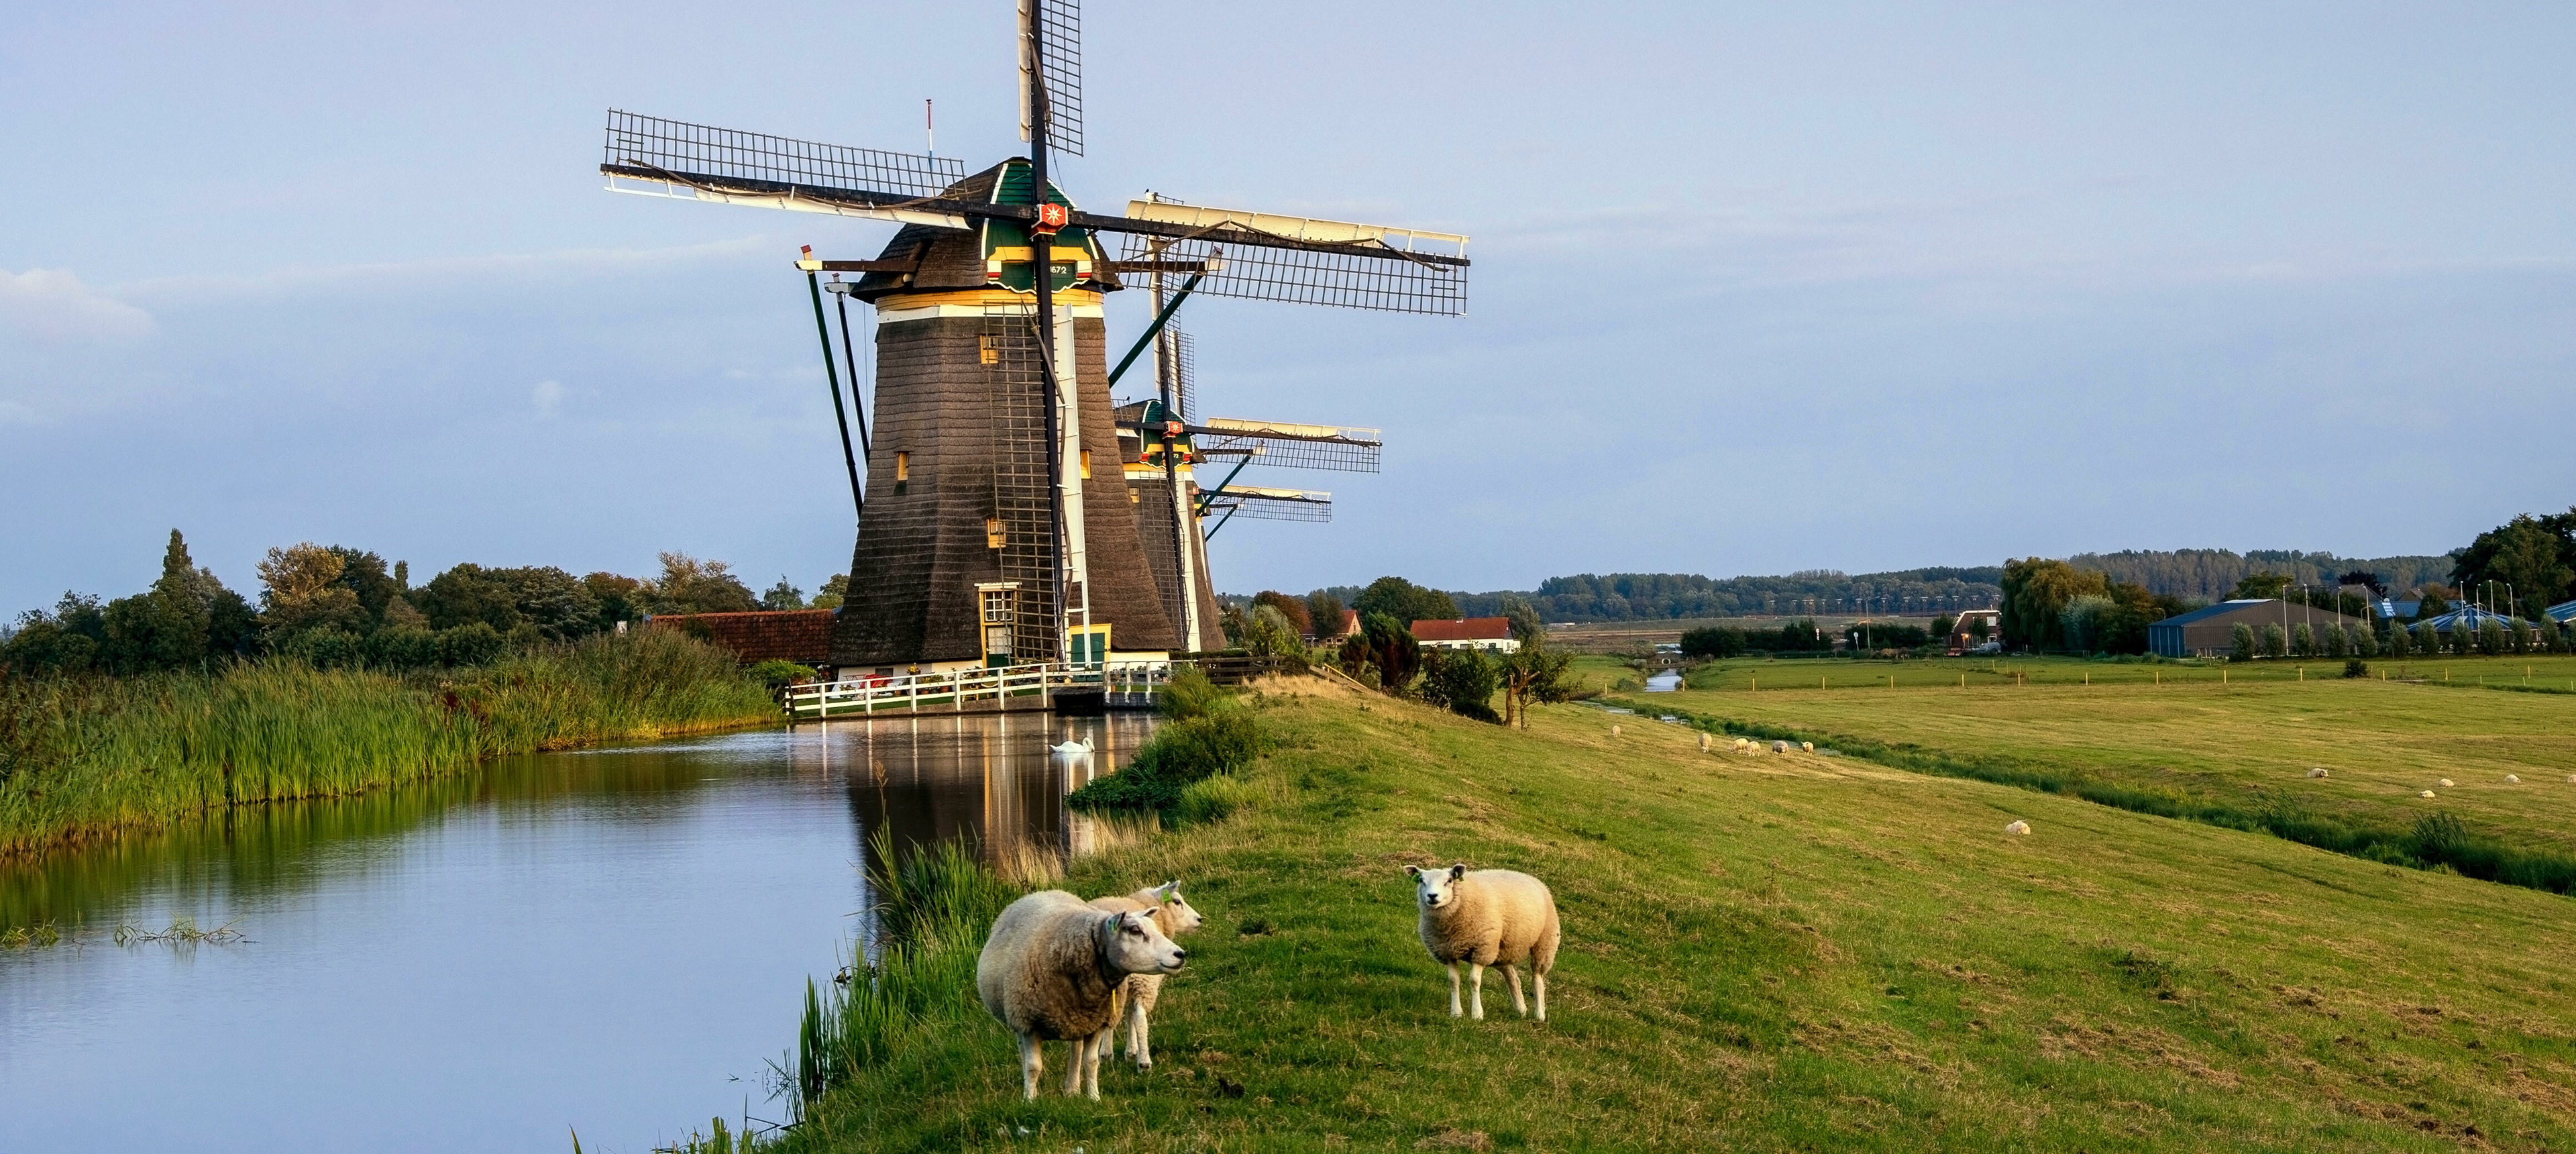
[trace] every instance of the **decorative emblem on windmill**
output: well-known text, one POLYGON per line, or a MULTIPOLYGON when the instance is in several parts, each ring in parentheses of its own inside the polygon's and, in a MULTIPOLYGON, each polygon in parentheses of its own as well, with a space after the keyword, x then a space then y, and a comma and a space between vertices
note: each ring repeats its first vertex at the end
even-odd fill
MULTIPOLYGON (((1211 465, 1226 451, 1261 456, 1274 444, 1323 444, 1270 422, 1194 425, 1175 415, 1123 445, 1110 397, 1103 295, 1123 288, 1121 274, 1148 278, 1156 317, 1118 368, 1155 346, 1158 412, 1180 414, 1172 314, 1192 294, 1463 316, 1466 237, 1142 200, 1119 216, 1081 212, 1048 177, 1049 152, 1082 155, 1078 6, 1070 0, 1020 0, 1023 157, 968 175, 955 159, 821 144, 610 111, 602 171, 615 191, 896 222, 904 225, 875 260, 800 260, 808 274, 860 274, 830 287, 842 297, 843 362, 857 378, 845 307, 852 296, 876 308, 875 421, 859 412, 865 479, 851 457, 858 540, 831 651, 844 670, 916 670, 1154 656, 1214 640, 1192 585, 1206 586, 1201 514, 1258 516, 1257 504, 1329 510, 1328 496, 1243 488, 1193 492, 1187 441, 1211 465), (1149 457, 1169 503, 1154 517, 1130 466, 1149 457), (1125 238, 1116 258, 1100 244, 1104 233, 1125 238), (1167 300, 1165 278, 1188 278, 1167 300)), ((818 286, 812 294, 836 403, 839 391, 818 286)), ((1376 443, 1369 432, 1366 465, 1374 472, 1376 443)))

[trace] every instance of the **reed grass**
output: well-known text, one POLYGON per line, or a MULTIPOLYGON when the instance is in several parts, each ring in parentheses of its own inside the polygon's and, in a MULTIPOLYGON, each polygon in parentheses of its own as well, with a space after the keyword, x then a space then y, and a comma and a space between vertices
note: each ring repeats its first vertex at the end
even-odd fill
POLYGON ((0 858, 228 807, 286 799, 345 796, 389 785, 458 774, 491 757, 619 740, 644 739, 757 723, 778 716, 770 694, 721 650, 670 631, 603 636, 520 655, 485 668, 441 674, 317 669, 288 658, 243 664, 212 672, 179 672, 128 678, 0 678, 0 858))

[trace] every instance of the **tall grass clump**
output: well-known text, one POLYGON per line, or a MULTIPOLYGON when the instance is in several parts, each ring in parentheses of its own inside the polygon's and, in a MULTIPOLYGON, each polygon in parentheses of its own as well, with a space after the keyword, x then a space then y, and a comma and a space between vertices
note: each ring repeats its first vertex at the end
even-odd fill
POLYGON ((467 670, 402 674, 361 669, 320 669, 291 658, 130 677, 0 677, 0 856, 127 827, 155 825, 230 806, 294 798, 342 796, 397 783, 454 775, 487 758, 615 740, 649 738, 756 722, 777 715, 770 694, 724 651, 666 630, 594 637, 467 670))
POLYGON ((867 867, 877 931, 825 993, 809 980, 791 1071, 797 1116, 834 1086, 921 1050, 929 1039, 955 1036, 984 1015, 974 992, 975 969, 986 928, 1023 889, 977 859, 975 846, 961 840, 943 841, 899 856, 884 829, 871 837, 874 859, 867 867))
MULTIPOLYGON (((1087 812, 1151 811, 1174 823, 1190 820, 1183 812, 1184 793, 1210 779, 1235 774, 1249 767, 1268 744, 1257 720, 1193 668, 1176 675, 1166 688, 1162 706, 1168 720, 1120 770, 1087 783, 1066 797, 1069 807, 1087 812)), ((1221 816, 1241 799, 1203 789, 1191 812, 1221 816)))

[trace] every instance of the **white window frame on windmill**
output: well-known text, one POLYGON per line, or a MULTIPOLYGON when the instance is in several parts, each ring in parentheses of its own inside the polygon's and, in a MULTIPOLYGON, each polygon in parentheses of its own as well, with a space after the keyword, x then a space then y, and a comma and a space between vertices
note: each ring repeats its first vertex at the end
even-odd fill
POLYGON ((1005 668, 1013 663, 1020 583, 1015 582, 976 583, 979 610, 978 619, 979 644, 986 668, 1005 668))

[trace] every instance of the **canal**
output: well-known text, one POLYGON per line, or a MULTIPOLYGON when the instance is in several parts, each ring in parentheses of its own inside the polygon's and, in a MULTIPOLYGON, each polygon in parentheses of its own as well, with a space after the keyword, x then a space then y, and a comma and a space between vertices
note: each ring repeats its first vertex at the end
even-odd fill
POLYGON ((885 828, 898 844, 971 836, 990 854, 1081 847, 1089 824, 1060 801, 1086 775, 1050 763, 1049 744, 1088 738, 1097 774, 1119 766, 1150 731, 1151 717, 1057 718, 1042 714, 854 721, 511 759, 464 778, 336 801, 260 807, 0 867, 0 927, 54 924, 66 936, 56 946, 0 951, 0 1149, 546 1149, 643 1152, 720 1116, 779 1119, 768 1067, 790 1047, 807 977, 826 981, 853 947, 869 902, 861 867, 870 833, 885 828), (173 925, 231 931, 203 941, 165 935, 173 925))

